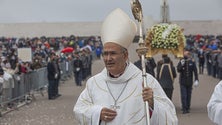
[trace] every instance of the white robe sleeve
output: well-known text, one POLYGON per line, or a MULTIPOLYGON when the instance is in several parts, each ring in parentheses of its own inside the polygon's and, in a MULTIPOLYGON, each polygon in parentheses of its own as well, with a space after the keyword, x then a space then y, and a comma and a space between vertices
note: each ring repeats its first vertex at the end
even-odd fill
POLYGON ((222 125, 222 82, 221 80, 217 86, 216 86, 212 95, 208 103, 207 107, 208 113, 208 117, 217 125, 222 125))
POLYGON ((92 102, 91 96, 89 91, 86 87, 82 93, 80 95, 78 99, 76 104, 75 105, 73 110, 76 120, 78 120, 79 124, 80 125, 99 125, 100 121, 100 113, 102 109, 102 107, 98 105, 93 105, 93 100, 92 102))
POLYGON ((168 99, 168 98, 162 89, 162 88, 156 79, 152 78, 152 79, 153 80, 148 82, 152 84, 148 85, 153 89, 154 93, 154 109, 152 113, 151 120, 151 124, 156 125, 178 125, 178 121, 176 113, 175 107, 171 100, 168 99))

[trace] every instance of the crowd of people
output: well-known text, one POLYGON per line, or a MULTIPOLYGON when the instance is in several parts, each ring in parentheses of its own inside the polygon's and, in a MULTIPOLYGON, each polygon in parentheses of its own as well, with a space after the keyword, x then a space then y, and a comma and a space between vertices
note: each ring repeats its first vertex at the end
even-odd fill
MULTIPOLYGON (((48 87, 48 99, 55 99, 61 95, 58 90, 59 81, 64 81, 73 76, 70 75, 74 75, 76 81, 72 81, 81 87, 81 82, 87 79, 91 74, 91 70, 92 60, 100 58, 102 50, 101 42, 100 37, 93 36, 85 37, 77 37, 72 35, 68 37, 44 37, 37 38, 39 37, 29 38, 8 38, 4 37, 0 38, 0 49, 1 53, 0 64, 0 102, 9 101, 13 98, 3 97, 8 95, 6 95, 3 90, 10 89, 10 86, 5 84, 9 84, 7 81, 14 78, 13 75, 19 76, 19 75, 28 73, 37 70, 41 68, 48 68, 48 79, 49 83, 47 87, 48 87), (21 48, 31 48, 31 53, 32 57, 31 61, 24 61, 19 58, 18 51, 21 48), (69 47, 73 48, 73 52, 62 52, 63 49, 69 47), (77 59, 80 59, 81 67, 78 68, 77 64, 75 63, 77 59), (70 69, 72 73, 64 73, 70 71, 70 69), (3 98, 6 98, 10 100, 4 100, 3 98), (55 70, 52 71, 53 67, 55 70), (76 75, 78 72, 79 76, 76 75), (63 75, 68 74, 68 76, 63 75), (4 88, 8 86, 9 88, 4 88), (55 74, 52 76, 50 75, 55 74)), ((19 77, 16 77, 16 80, 19 80, 19 77)))
MULTIPOLYGON (((18 38, 20 39, 12 38, 6 38, 2 37, 0 40, 0 47, 2 54, 0 61, 1 65, 0 72, 0 93, 2 96, 3 84, 4 80, 7 80, 13 77, 9 75, 18 74, 24 74, 43 67, 47 67, 50 61, 50 57, 53 53, 56 56, 58 63, 66 62, 72 64, 75 81, 74 81, 77 86, 82 86, 82 82, 88 79, 92 75, 91 70, 92 62, 93 58, 96 59, 100 59, 102 52, 103 47, 101 41, 100 37, 93 37, 83 38, 72 36, 69 37, 53 38, 40 37, 42 38, 18 38), (17 51, 18 48, 31 48, 33 57, 31 62, 25 62, 18 58, 17 51), (75 50, 71 53, 61 53, 61 50, 67 47, 71 47, 75 50)), ((222 49, 221 45, 222 37, 220 36, 212 36, 190 35, 186 37, 186 50, 189 51, 190 57, 189 57, 191 62, 186 64, 194 63, 193 64, 197 65, 197 69, 193 68, 195 76, 194 83, 192 77, 189 86, 182 87, 184 83, 181 83, 181 98, 183 113, 189 113, 192 88, 194 84, 197 85, 198 79, 195 73, 199 73, 200 75, 206 73, 211 76, 217 78, 222 79, 222 49)), ((177 68, 178 73, 186 74, 186 71, 181 72, 179 66, 175 67, 171 60, 168 56, 163 54, 162 56, 162 60, 159 60, 156 64, 154 58, 147 58, 146 63, 146 71, 158 80, 160 84, 167 96, 170 100, 172 99, 173 89, 174 89, 173 84, 175 78, 177 77, 176 70, 177 68)), ((58 89, 58 82, 55 86, 49 86, 53 84, 48 85, 48 91, 49 99, 54 99, 60 96, 58 89)), ((58 73, 58 76, 53 75, 54 81, 60 81, 56 79, 62 79, 60 70, 58 73)), ((141 63, 139 59, 138 61, 134 63, 137 67, 141 69, 141 63)), ((181 61, 177 65, 185 65, 185 62, 181 61)), ((184 82, 184 79, 180 80, 184 82)))
MULTIPOLYGON (((83 38, 72 35, 68 37, 54 37, 16 38, 0 38, 0 46, 1 52, 0 65, 0 95, 2 95, 2 88, 4 81, 13 78, 9 75, 18 74, 24 74, 41 68, 46 66, 48 73, 48 100, 55 99, 61 95, 58 90, 59 80, 64 80, 59 63, 65 63, 65 68, 72 68, 73 75, 75 79, 74 83, 78 86, 82 86, 82 81, 88 80, 87 83, 88 88, 82 92, 74 108, 75 113, 79 122, 87 122, 80 119, 85 119, 89 122, 100 123, 104 123, 112 121, 116 123, 122 122, 130 117, 122 115, 119 118, 117 113, 134 112, 135 110, 131 108, 133 101, 130 99, 123 103, 119 100, 128 94, 124 93, 125 90, 133 91, 131 89, 138 86, 139 90, 135 95, 139 95, 142 91, 142 98, 138 98, 135 105, 141 105, 148 100, 150 109, 149 110, 150 115, 152 116, 151 122, 162 122, 167 119, 169 123, 177 123, 177 119, 175 115, 175 111, 172 101, 171 103, 174 88, 173 84, 178 72, 180 86, 182 110, 184 115, 185 114, 190 112, 192 90, 193 86, 198 86, 199 82, 198 75, 206 73, 216 78, 222 79, 222 36, 218 36, 208 35, 204 36, 200 35, 192 35, 186 36, 186 44, 184 56, 175 67, 168 54, 163 54, 161 59, 156 63, 154 58, 146 58, 146 67, 148 84, 152 81, 150 87, 144 88, 138 84, 134 85, 133 82, 138 81, 142 83, 141 79, 142 75, 139 69, 142 69, 141 64, 141 60, 134 62, 135 66, 128 60, 128 52, 129 42, 132 42, 135 34, 124 34, 127 31, 132 32, 136 29, 129 29, 129 27, 123 27, 123 34, 123 38, 118 38, 111 42, 113 36, 109 37, 109 33, 114 33, 116 29, 113 27, 110 29, 105 22, 113 21, 117 24, 119 23, 109 18, 103 23, 103 41, 98 37, 90 36, 92 37, 83 38), (105 65, 105 69, 100 73, 94 77, 88 79, 92 74, 91 68, 93 59, 100 59, 101 55, 102 55, 105 65), (18 58, 17 48, 31 48, 32 52, 32 62, 24 61, 18 58), (62 52, 60 51, 67 47, 73 48, 73 52, 62 52), (169 117, 161 116, 157 110, 157 109, 166 113, 169 117), (115 103, 110 105, 110 95, 115 103), (88 99, 88 105, 81 101, 84 99, 88 99), (96 114, 90 114, 95 117, 89 117, 88 114, 95 113, 90 111, 97 111, 96 114), (103 100, 100 101, 101 95, 107 97, 103 100), (152 120, 153 119, 160 119, 164 119, 165 120, 158 121, 152 120), (121 108, 125 106, 128 107, 127 110, 121 108), (161 97, 158 102, 156 96, 161 97), (93 104, 99 107, 90 107, 93 104), (154 95, 154 90, 159 95, 154 95), (67 66, 71 63, 71 67, 67 66), (103 104, 102 108, 99 104, 103 104), (205 66, 208 71, 205 71, 205 66), (85 110, 89 110, 89 111, 83 112, 85 110), (159 88, 162 87, 163 91, 159 88), (101 83, 97 83, 99 80, 101 83)), ((142 112, 134 119, 137 119, 144 116, 144 112, 142 112)), ((122 13, 120 10, 115 16, 122 13)), ((121 27, 117 27, 118 31, 121 27)), ((130 23, 129 23, 129 25, 135 25, 130 23)), ((145 123, 144 119, 142 122, 145 123)), ((217 98, 213 96, 212 98, 217 98)))
POLYGON ((221 54, 222 46, 222 37, 221 35, 215 36, 212 35, 208 36, 197 35, 194 37, 187 37, 187 48, 192 54, 192 56, 195 61, 198 65, 197 67, 198 67, 199 74, 203 74, 204 73, 204 69, 206 69, 206 73, 211 76, 215 78, 222 79, 222 74, 221 70, 222 66, 222 58, 221 54))
POLYGON ((45 37, 45 36, 38 38, 39 37, 29 38, 8 38, 4 37, 0 38, 1 61, 1 66, 5 68, 8 68, 15 69, 18 63, 25 63, 25 64, 30 66, 31 69, 35 69, 40 67, 42 66, 46 66, 50 53, 55 52, 61 56, 59 53, 61 49, 68 47, 72 47, 75 51, 76 52, 81 51, 85 49, 84 47, 90 47, 90 51, 93 51, 98 57, 100 56, 102 47, 100 43, 100 37, 93 37, 95 36, 87 37, 76 37, 73 35, 69 36, 71 37, 45 37), (19 59, 17 49, 20 48, 31 48, 33 57, 31 62, 23 62, 23 60, 19 59))

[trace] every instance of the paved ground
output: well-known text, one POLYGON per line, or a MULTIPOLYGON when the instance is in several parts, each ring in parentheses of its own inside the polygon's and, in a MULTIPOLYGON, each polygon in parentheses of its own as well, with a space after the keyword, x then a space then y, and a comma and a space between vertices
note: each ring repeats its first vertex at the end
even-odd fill
MULTIPOLYGON (((72 78, 71 79, 60 85, 60 93, 63 95, 55 100, 49 100, 48 101, 46 91, 44 96, 36 95, 37 100, 28 105, 26 105, 1 117, 0 118, 0 125, 78 125, 74 118, 72 110, 75 103, 80 93, 84 88, 84 86, 80 87, 76 86, 72 78)), ((178 76, 174 83, 175 85, 175 89, 173 95, 173 103, 175 104, 179 121, 179 125, 213 125, 207 116, 207 111, 206 106, 208 102, 215 85, 220 81, 218 80, 206 75, 199 75, 200 82, 200 86, 198 88, 194 88, 193 92, 191 110, 190 114, 182 114, 181 110, 180 95, 179 91, 178 76)), ((93 75, 101 70, 103 66, 103 62, 100 60, 96 60, 93 64, 93 75)), ((136 59, 136 55, 135 53, 130 57, 131 61, 136 59)), ((174 65, 176 65, 178 60, 174 60, 174 65)), ((155 57, 156 61, 160 57, 155 57)))

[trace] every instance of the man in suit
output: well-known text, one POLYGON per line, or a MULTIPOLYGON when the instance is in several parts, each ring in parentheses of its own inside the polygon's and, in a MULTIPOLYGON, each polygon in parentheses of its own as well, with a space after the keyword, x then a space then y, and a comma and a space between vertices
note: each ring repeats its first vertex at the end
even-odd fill
POLYGON ((56 57, 55 53, 51 53, 50 58, 50 60, 47 65, 47 70, 48 74, 47 76, 49 84, 48 85, 48 99, 50 100, 55 99, 57 95, 56 94, 56 82, 57 84, 56 80, 58 79, 59 75, 57 71, 56 70, 56 66, 55 68, 56 62, 56 57))

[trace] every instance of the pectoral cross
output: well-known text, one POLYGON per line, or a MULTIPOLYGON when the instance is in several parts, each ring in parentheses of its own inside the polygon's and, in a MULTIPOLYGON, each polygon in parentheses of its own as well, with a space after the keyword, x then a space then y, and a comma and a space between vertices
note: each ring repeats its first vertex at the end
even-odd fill
POLYGON ((116 100, 115 98, 110 90, 108 83, 106 82, 107 87, 110 94, 114 101, 114 104, 112 105, 110 105, 113 110, 120 109, 120 106, 117 105, 117 103, 120 97, 123 93, 127 85, 128 81, 127 81, 123 87, 120 93, 117 98, 116 100))
POLYGON ((115 105, 111 105, 111 107, 113 110, 120 109, 120 106, 115 105))
POLYGON ((111 107, 113 110, 120 109, 120 106, 117 105, 115 101, 114 105, 111 105, 111 107))

